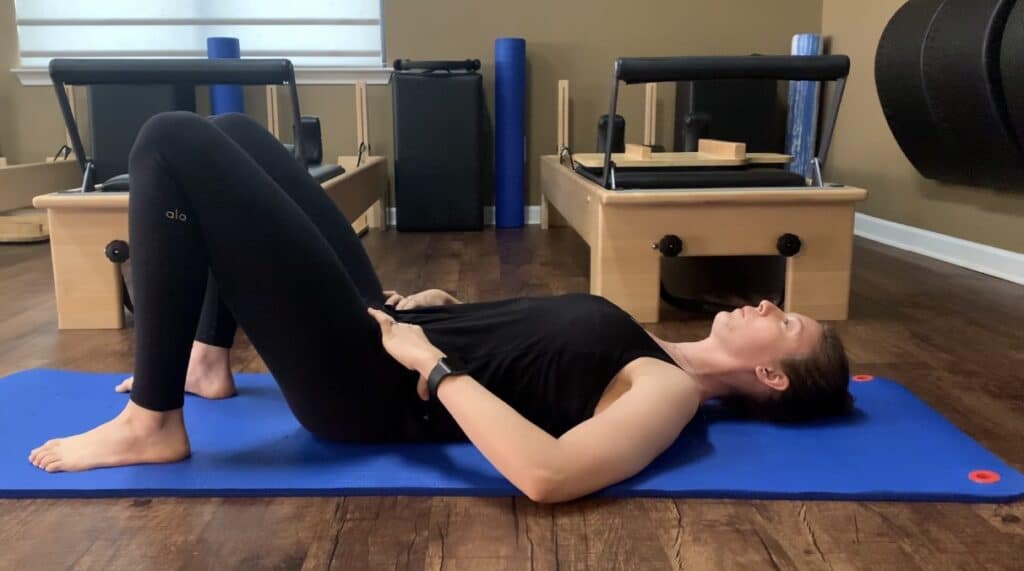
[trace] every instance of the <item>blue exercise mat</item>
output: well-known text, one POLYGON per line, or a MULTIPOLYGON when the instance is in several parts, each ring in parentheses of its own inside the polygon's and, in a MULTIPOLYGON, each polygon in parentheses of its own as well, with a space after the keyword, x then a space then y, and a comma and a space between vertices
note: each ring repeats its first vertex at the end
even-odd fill
MULTIPOLYGON (((518 493, 470 444, 344 445, 319 442, 296 424, 270 375, 237 374, 240 396, 219 402, 189 397, 184 412, 194 455, 176 464, 108 468, 79 473, 46 474, 27 463, 28 451, 50 438, 81 432, 115 416, 128 398, 112 389, 126 374, 99 374, 37 369, 18 373, 0 381, 0 497, 223 496, 396 495, 510 496, 518 493)), ((1024 495, 1024 478, 897 384, 880 379, 852 385, 859 413, 844 421, 789 427, 732 419, 709 404, 672 447, 641 474, 601 493, 612 496, 974 501, 1004 501, 1024 495), (1000 479, 992 483, 981 483, 994 473, 1000 479)))

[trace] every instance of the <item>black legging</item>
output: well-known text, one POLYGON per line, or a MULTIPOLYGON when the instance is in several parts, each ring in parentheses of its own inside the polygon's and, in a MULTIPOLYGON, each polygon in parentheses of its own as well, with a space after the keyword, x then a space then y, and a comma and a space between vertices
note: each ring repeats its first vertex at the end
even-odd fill
POLYGON ((319 185, 273 136, 245 115, 231 114, 207 120, 188 112, 171 112, 155 116, 142 127, 130 156, 129 236, 133 263, 135 331, 135 377, 131 399, 149 410, 165 411, 182 407, 185 376, 193 339, 229 348, 238 322, 270 370, 299 422, 314 434, 331 440, 413 440, 420 431, 421 406, 415 395, 415 373, 407 371, 383 350, 378 326, 367 313, 366 306, 382 307, 382 287, 356 234, 319 185))

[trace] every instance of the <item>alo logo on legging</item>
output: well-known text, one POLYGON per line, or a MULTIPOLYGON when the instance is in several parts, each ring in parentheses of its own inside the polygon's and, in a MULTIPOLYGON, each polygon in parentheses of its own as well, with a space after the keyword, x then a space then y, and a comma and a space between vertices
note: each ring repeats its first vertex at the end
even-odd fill
POLYGON ((176 220, 182 222, 187 222, 187 215, 183 212, 179 212, 176 208, 174 211, 170 210, 165 212, 165 217, 170 220, 176 220))

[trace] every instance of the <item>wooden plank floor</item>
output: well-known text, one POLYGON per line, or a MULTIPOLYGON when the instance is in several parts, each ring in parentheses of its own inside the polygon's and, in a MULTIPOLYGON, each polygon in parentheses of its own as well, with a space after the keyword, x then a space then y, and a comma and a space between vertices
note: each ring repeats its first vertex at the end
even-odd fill
MULTIPOLYGON (((534 505, 526 499, 388 498, 35 500, 0 501, 0 569, 524 569, 1019 569, 1024 555, 1024 502, 1008 505, 908 503, 587 499, 555 507, 534 505)), ((856 241, 850 322, 839 324, 856 371, 894 377, 1019 470, 1024 463, 1024 288, 866 241, 856 241)), ((372 232, 363 240, 386 286, 407 292, 426 287, 444 287, 465 300, 486 300, 518 295, 587 291, 587 246, 569 229, 535 229, 426 235, 372 232)), ((41 366, 98 371, 131 370, 131 330, 57 332, 48 245, 0 245, 0 374, 41 366)), ((673 320, 651 327, 670 339, 694 338, 706 332, 709 322, 674 313, 673 320)), ((241 335, 233 359, 236 371, 264 371, 262 362, 241 335)))

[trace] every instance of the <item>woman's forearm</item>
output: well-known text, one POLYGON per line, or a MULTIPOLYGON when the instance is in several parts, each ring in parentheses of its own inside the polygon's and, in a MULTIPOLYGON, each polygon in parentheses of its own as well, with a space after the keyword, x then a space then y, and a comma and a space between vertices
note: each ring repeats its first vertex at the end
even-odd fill
POLYGON ((557 474, 557 439, 533 424, 467 374, 445 379, 438 388, 438 397, 469 439, 492 464, 514 485, 533 500, 542 499, 557 474))

